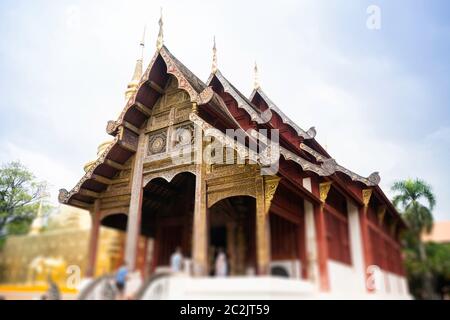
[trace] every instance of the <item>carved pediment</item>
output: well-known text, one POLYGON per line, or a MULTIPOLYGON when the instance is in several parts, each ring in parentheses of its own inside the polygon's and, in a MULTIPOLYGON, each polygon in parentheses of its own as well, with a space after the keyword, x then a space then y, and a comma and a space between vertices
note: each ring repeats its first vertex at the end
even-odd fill
POLYGON ((159 98, 153 109, 152 115, 148 122, 147 131, 156 131, 168 126, 188 120, 191 109, 191 104, 189 95, 185 91, 178 88, 177 79, 173 76, 165 89, 165 94, 159 98))

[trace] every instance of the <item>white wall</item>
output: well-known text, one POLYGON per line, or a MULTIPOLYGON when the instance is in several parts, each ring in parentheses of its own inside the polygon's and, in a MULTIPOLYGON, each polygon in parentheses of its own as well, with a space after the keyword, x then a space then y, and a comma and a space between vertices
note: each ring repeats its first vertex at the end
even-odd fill
POLYGON ((377 281, 377 285, 374 291, 374 295, 381 298, 403 299, 407 299, 411 298, 409 291, 407 280, 405 277, 383 270, 380 270, 380 281, 377 281))
POLYGON ((381 270, 378 275, 377 285, 374 292, 368 292, 366 289, 364 280, 361 279, 361 273, 357 271, 354 267, 343 264, 335 261, 329 260, 328 264, 330 279, 330 293, 322 293, 322 297, 330 299, 413 299, 409 292, 406 278, 401 276, 397 275, 381 270))
POLYGON ((333 260, 328 260, 328 267, 330 283, 330 290, 332 294, 343 295, 360 295, 366 293, 364 282, 364 275, 358 270, 354 266, 350 266, 333 260))

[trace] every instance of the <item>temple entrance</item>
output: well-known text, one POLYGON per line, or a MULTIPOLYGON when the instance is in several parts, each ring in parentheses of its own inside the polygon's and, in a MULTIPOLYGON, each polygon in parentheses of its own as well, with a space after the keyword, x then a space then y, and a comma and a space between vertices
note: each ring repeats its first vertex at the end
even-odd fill
POLYGON ((237 196, 224 199, 213 205, 209 211, 209 243, 208 250, 210 275, 216 274, 215 264, 218 253, 222 251, 226 254, 228 271, 226 275, 239 275, 254 274, 256 269, 255 234, 255 211, 256 203, 254 198, 246 196, 237 196))
POLYGON ((222 248, 222 249, 226 249, 227 247, 227 228, 224 226, 215 226, 217 227, 212 227, 210 231, 210 246, 214 248, 215 250, 216 251, 222 248))
POLYGON ((169 182, 162 178, 157 178, 150 181, 144 188, 144 197, 142 213, 141 229, 141 233, 152 240, 153 244, 151 250, 150 259, 146 263, 150 272, 168 270, 170 266, 170 258, 177 248, 181 248, 182 253, 185 258, 185 270, 189 272, 190 268, 194 203, 195 183, 195 175, 186 172, 177 175, 169 182))

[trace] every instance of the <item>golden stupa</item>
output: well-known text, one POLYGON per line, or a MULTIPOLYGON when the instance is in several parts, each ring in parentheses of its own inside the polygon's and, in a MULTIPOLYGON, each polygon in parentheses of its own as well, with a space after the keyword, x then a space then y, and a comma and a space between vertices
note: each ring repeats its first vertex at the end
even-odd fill
MULTIPOLYGON (((78 278, 83 279, 87 263, 91 222, 91 218, 88 211, 65 205, 60 205, 55 212, 47 220, 42 214, 42 203, 36 217, 33 221, 28 235, 9 236, 0 252, 0 290, 6 287, 13 290, 38 290, 46 287, 49 277, 63 290, 73 290, 73 278, 68 282, 69 277, 78 271, 78 278)), ((99 239, 96 268, 96 276, 112 272, 120 265, 123 257, 124 233, 109 228, 101 227, 99 239)), ((97 152, 98 157, 112 141, 108 141, 99 145, 97 152)), ((84 166, 87 171, 94 161, 90 161, 84 166)))
MULTIPOLYGON (((68 276, 75 270, 79 270, 81 279, 83 278, 87 262, 90 227, 90 217, 88 212, 72 207, 61 205, 56 213, 50 218, 45 226, 40 215, 38 215, 31 226, 29 235, 10 236, 0 251, 0 285, 33 286, 46 286, 49 275, 61 288, 71 287, 67 284, 68 276)), ((96 276, 111 272, 119 265, 122 258, 122 252, 124 236, 121 232, 107 228, 101 227, 96 269, 96 276)))

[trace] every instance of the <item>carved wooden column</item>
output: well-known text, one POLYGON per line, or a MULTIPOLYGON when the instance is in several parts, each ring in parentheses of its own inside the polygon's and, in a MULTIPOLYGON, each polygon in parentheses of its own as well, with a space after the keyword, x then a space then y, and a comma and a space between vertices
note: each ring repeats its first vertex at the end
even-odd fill
POLYGON ((363 247, 365 270, 364 269, 365 279, 365 285, 368 292, 373 292, 374 290, 373 286, 367 285, 369 280, 368 268, 372 263, 373 259, 372 258, 372 250, 370 244, 369 232, 368 219, 367 215, 370 199, 372 195, 372 189, 363 189, 362 192, 362 197, 364 206, 360 210, 360 220, 362 241, 363 247))
POLYGON ((257 270, 259 275, 264 275, 269 274, 270 270, 269 271, 270 257, 271 256, 270 249, 271 246, 270 241, 270 232, 269 213, 271 202, 277 189, 280 178, 276 176, 260 176, 256 178, 256 187, 257 185, 256 193, 257 197, 256 202, 256 239, 257 261, 257 270))
POLYGON ((193 261, 194 275, 200 276, 203 275, 207 275, 208 271, 208 227, 207 220, 206 187, 206 183, 203 177, 204 175, 204 168, 202 165, 197 171, 196 177, 195 200, 195 205, 193 219, 194 219, 193 230, 193 256, 193 261))
POLYGON ((91 218, 91 228, 89 242, 88 255, 88 259, 86 273, 86 277, 90 278, 95 276, 95 271, 97 256, 100 227, 100 201, 101 200, 97 199, 94 204, 94 209, 90 212, 91 218))
MULTIPOLYGON (((314 207, 312 203, 304 199, 304 214, 305 233, 306 264, 307 276, 309 280, 313 282, 317 282, 319 278, 318 262, 317 253, 317 245, 316 228, 314 218, 314 207)), ((303 179, 303 185, 305 189, 312 193, 312 182, 310 177, 303 179)))
MULTIPOLYGON (((195 276, 208 275, 208 238, 207 209, 207 195, 205 173, 206 175, 206 164, 203 163, 203 134, 202 130, 199 126, 195 126, 195 157, 196 174, 195 197, 195 203, 193 219, 193 239, 192 244, 193 270, 195 276)), ((197 113, 197 104, 193 102, 192 111, 193 113, 197 113)))
POLYGON ((136 152, 133 166, 131 186, 131 195, 129 212, 128 217, 126 241, 125 254, 125 261, 129 269, 130 270, 135 271, 139 237, 140 233, 142 208, 143 188, 143 166, 145 151, 145 144, 146 138, 144 133, 139 134, 138 147, 136 152))
POLYGON ((319 190, 321 203, 319 206, 315 206, 315 221, 317 240, 318 261, 319 271, 319 286, 322 291, 329 291, 330 289, 328 266, 328 248, 325 215, 324 207, 328 193, 331 187, 331 182, 325 182, 319 184, 319 190))

